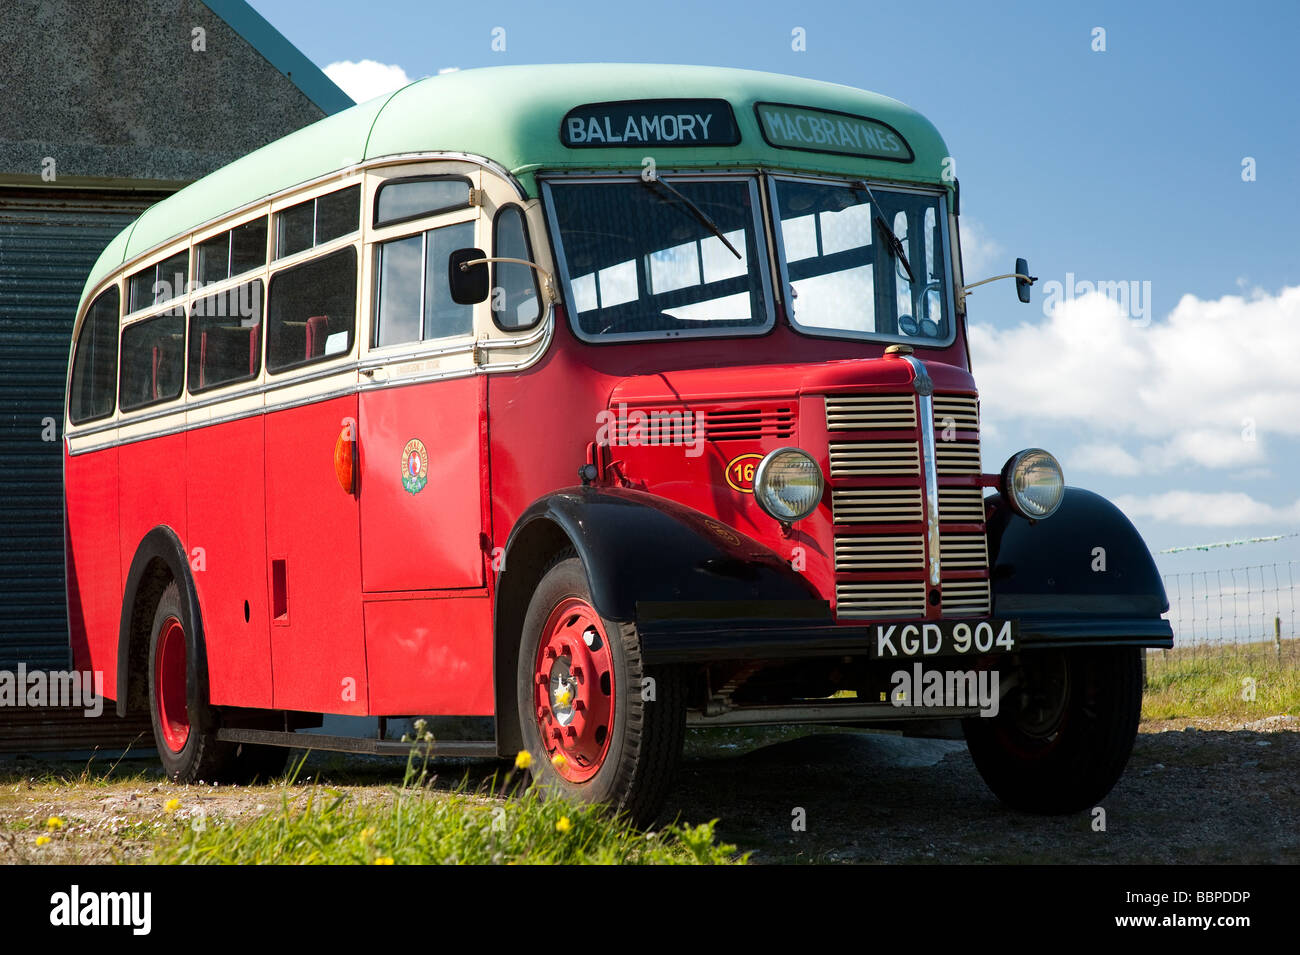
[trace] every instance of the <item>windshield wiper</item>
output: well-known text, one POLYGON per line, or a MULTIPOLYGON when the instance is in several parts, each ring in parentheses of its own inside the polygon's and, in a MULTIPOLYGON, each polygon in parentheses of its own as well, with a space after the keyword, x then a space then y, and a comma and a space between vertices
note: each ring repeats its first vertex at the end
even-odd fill
POLYGON ((866 194, 873 207, 875 219, 887 240, 890 250, 903 266, 910 282, 914 285, 916 281, 914 274, 906 255, 903 244, 886 221, 881 213, 881 207, 865 182, 859 180, 852 183, 851 187, 866 194))
POLYGON ((726 237, 714 221, 690 199, 684 195, 661 177, 656 177, 649 179, 641 179, 642 184, 649 188, 659 184, 686 206, 698 221, 702 224, 732 252, 737 259, 743 259, 742 255, 726 237))

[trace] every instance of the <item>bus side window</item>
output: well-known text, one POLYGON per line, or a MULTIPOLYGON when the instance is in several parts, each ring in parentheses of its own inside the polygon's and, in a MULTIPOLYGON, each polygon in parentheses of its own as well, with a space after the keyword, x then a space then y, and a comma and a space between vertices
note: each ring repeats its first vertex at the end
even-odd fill
POLYGON ((262 280, 255 280, 194 302, 191 313, 189 339, 189 390, 191 394, 211 388, 255 378, 260 370, 261 348, 262 280))
POLYGON ((474 222, 464 222, 438 228, 381 244, 378 249, 379 284, 374 339, 375 347, 472 334, 473 328, 472 306, 456 304, 451 298, 446 276, 447 262, 452 251, 472 246, 474 242, 474 222))
POLYGON ((181 308, 130 325, 122 332, 121 395, 121 408, 126 411, 177 398, 181 392, 184 380, 185 348, 185 310, 181 308))
POLYGON ((69 402, 69 418, 76 424, 111 415, 115 406, 116 390, 119 310, 119 291, 114 287, 102 293, 90 307, 78 338, 71 379, 69 402))
MULTIPOLYGON (((536 282, 536 272, 530 267, 516 263, 498 262, 493 264, 494 274, 491 297, 493 320, 502 331, 518 331, 530 328, 541 319, 540 298, 536 282)), ((532 261, 523 212, 517 205, 505 205, 498 212, 494 224, 492 256, 513 258, 532 261)))
POLYGON ((351 352, 355 322, 357 269, 355 248, 348 247, 322 258, 278 272, 271 280, 268 296, 267 345, 267 369, 275 373, 351 352))

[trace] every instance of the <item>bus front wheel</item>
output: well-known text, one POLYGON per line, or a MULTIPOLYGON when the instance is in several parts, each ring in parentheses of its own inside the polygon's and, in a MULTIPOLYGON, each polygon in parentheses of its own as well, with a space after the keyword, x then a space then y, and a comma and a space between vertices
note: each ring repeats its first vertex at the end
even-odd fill
POLYGON ((1033 651, 1023 655, 1021 665, 1011 673, 1017 682, 1002 701, 996 717, 971 717, 962 721, 969 751, 977 768, 991 790, 1006 804, 1018 810, 1046 814, 1072 813, 1095 806, 1119 780, 1131 753, 1139 723, 1143 689, 1141 651, 1132 647, 1100 647, 1033 651))
POLYGON ((675 667, 645 668, 636 626, 606 620, 596 611, 581 561, 570 553, 559 557, 544 573, 530 601, 522 630, 517 677, 517 707, 525 748, 530 752, 533 778, 545 793, 608 805, 639 827, 649 826, 661 809, 681 755, 685 718, 683 677, 675 667))

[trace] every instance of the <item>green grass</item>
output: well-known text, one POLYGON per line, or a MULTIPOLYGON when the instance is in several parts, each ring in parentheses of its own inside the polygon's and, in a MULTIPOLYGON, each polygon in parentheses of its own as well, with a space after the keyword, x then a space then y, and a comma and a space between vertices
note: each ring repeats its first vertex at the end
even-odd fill
POLYGON ((1295 641, 1285 641, 1280 666, 1272 643, 1234 645, 1221 647, 1205 646, 1180 647, 1170 651, 1148 650, 1148 674, 1143 705, 1143 718, 1150 720, 1189 718, 1218 718, 1250 721, 1276 715, 1300 715, 1300 660, 1295 641), (1254 699, 1246 699, 1249 680, 1253 681, 1254 699))
POLYGON ((407 779, 380 803, 359 804, 342 791, 326 786, 311 786, 305 799, 294 800, 284 792, 279 808, 252 819, 232 822, 209 818, 198 825, 178 819, 171 831, 163 834, 150 862, 169 864, 565 864, 728 864, 748 861, 734 846, 716 842, 713 822, 695 826, 676 824, 642 834, 601 807, 543 798, 536 786, 525 789, 516 782, 513 797, 502 799, 476 795, 463 788, 450 792, 431 789, 427 784, 427 770, 408 762, 407 779))

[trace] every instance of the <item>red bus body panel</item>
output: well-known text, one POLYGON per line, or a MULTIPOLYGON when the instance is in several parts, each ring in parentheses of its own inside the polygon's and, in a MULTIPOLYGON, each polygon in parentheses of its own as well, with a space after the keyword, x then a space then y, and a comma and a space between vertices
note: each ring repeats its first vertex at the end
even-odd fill
POLYGON ((101 669, 105 696, 115 700, 117 691, 117 644, 122 602, 123 574, 120 554, 118 448, 110 448, 72 456, 65 451, 66 572, 70 637, 74 665, 78 670, 101 669))
POLYGON ((216 705, 270 708, 273 702, 271 645, 268 625, 264 424, 260 415, 189 431, 188 438, 188 537, 183 538, 191 555, 190 566, 204 625, 211 702, 216 705))
POLYGON ((357 498, 340 487, 333 466, 334 447, 341 430, 357 420, 357 398, 355 394, 266 414, 266 510, 267 584, 271 597, 271 651, 275 708, 354 715, 368 714, 368 684, 361 602, 361 571, 357 498))
POLYGON ((383 715, 421 714, 436 715, 490 715, 494 713, 493 687, 492 604, 485 592, 474 596, 446 592, 435 596, 411 595, 405 599, 366 600, 365 611, 367 659, 370 675, 370 704, 372 713, 383 715))
POLYGON ((360 397, 360 501, 362 580, 366 593, 378 593, 483 587, 481 478, 486 458, 483 405, 486 388, 480 375, 366 391, 360 397), (419 440, 428 456, 426 483, 412 492, 403 482, 407 446, 419 440))

